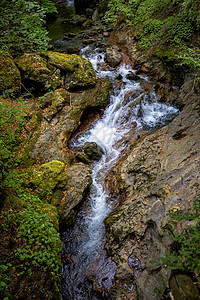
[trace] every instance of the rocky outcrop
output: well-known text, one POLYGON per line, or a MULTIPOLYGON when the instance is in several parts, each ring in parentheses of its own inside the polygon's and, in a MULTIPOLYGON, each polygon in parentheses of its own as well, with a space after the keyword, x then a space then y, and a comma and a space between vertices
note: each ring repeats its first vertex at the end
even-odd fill
POLYGON ((20 69, 22 75, 22 79, 28 87, 34 87, 37 92, 46 92, 50 89, 54 90, 60 87, 68 89, 82 89, 95 86, 97 78, 95 72, 92 67, 91 63, 86 59, 74 54, 70 55, 48 51, 44 52, 42 56, 38 54, 30 53, 26 53, 21 57, 17 61, 18 68, 20 69))
POLYGON ((114 46, 111 47, 106 49, 105 62, 107 62, 111 67, 115 67, 120 64, 120 63, 122 60, 122 55, 119 48, 120 47, 114 46))
MULTIPOLYGON (((127 278, 129 285, 133 285, 132 294, 129 299, 161 299, 169 286, 168 282, 170 275, 170 271, 167 271, 164 266, 157 268, 150 264, 151 260, 159 261, 159 257, 165 256, 165 250, 169 246, 170 242, 165 233, 164 228, 173 226, 167 213, 174 209, 185 211, 193 207, 193 203, 200 190, 199 182, 200 162, 199 149, 200 145, 199 140, 200 133, 199 114, 200 109, 199 104, 199 91, 194 91, 192 80, 188 78, 180 90, 177 103, 182 103, 183 110, 170 124, 138 140, 133 146, 133 148, 121 164, 116 166, 112 171, 112 177, 110 186, 116 186, 116 180, 121 187, 124 194, 124 200, 118 207, 105 221, 107 232, 107 242, 106 247, 109 253, 118 265, 118 270, 116 276, 120 282, 123 278, 127 278), (138 295, 136 298, 134 285, 136 285, 138 295), (131 273, 133 277, 131 280, 131 273)), ((130 290, 125 289, 129 296, 130 290)), ((116 195, 114 189, 111 193, 116 195)), ((119 290, 119 286, 115 288, 119 290)))
POLYGON ((76 214, 77 210, 77 206, 81 203, 85 196, 92 181, 91 176, 91 170, 82 163, 77 163, 72 166, 68 166, 63 163, 55 160, 48 163, 42 165, 34 171, 33 176, 31 181, 33 185, 38 191, 38 196, 44 201, 48 201, 52 205, 56 206, 59 212, 60 220, 60 227, 67 227, 71 225, 74 221, 76 214))
POLYGON ((29 155, 34 159, 38 159, 42 162, 46 162, 54 159, 64 161, 69 161, 73 160, 71 153, 67 147, 67 142, 72 133, 77 129, 80 124, 80 121, 83 114, 87 109, 102 106, 109 99, 109 91, 111 87, 110 83, 104 80, 98 79, 95 87, 83 91, 70 93, 64 89, 59 89, 49 93, 42 97, 40 101, 42 110, 43 118, 40 129, 34 138, 35 140, 32 150, 29 151, 29 155))
POLYGON ((13 59, 9 54, 5 55, 1 54, 3 55, 0 55, 0 93, 8 89, 11 89, 13 93, 14 92, 19 92, 21 88, 21 78, 20 73, 13 59))

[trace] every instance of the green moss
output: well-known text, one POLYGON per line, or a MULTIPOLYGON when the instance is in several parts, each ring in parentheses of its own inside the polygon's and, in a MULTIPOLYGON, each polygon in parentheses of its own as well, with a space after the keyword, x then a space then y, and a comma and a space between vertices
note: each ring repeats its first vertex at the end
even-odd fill
POLYGON ((40 198, 45 197, 43 196, 49 194, 47 193, 52 193, 54 189, 58 184, 67 180, 67 177, 65 171, 65 164, 62 162, 54 160, 48 163, 42 165, 33 173, 32 182, 34 186, 39 188, 39 194, 40 198))
POLYGON ((21 87, 21 80, 20 73, 15 64, 13 59, 12 58, 9 54, 0 55, 0 93, 8 89, 12 89, 15 92, 19 92, 21 87))
POLYGON ((19 68, 23 71, 24 77, 30 80, 38 80, 44 79, 44 78, 46 74, 46 80, 47 76, 50 76, 51 71, 48 69, 46 60, 37 54, 27 53, 26 53, 18 59, 17 64, 19 68))
POLYGON ((47 59, 49 64, 58 68, 65 71, 66 73, 70 73, 73 77, 66 77, 65 80, 65 84, 67 89, 76 87, 91 86, 96 84, 96 74, 93 68, 91 63, 86 59, 74 54, 71 55, 65 54, 49 51, 48 51, 43 54, 47 59))

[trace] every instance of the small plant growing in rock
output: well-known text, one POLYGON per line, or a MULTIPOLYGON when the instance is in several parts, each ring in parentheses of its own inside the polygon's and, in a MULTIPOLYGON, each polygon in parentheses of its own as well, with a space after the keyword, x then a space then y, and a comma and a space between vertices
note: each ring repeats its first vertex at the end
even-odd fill
MULTIPOLYGON (((200 237, 200 195, 196 200, 194 204, 194 208, 192 212, 189 211, 185 213, 182 213, 179 211, 169 213, 170 217, 174 222, 187 221, 191 222, 192 225, 187 226, 187 228, 183 229, 181 233, 175 232, 168 230, 168 236, 171 238, 172 242, 168 250, 165 251, 166 256, 160 258, 161 263, 167 266, 167 270, 174 270, 176 269, 191 272, 195 275, 198 281, 200 281, 200 243, 199 245, 200 237)), ((150 261, 150 263, 155 264, 155 261, 150 261)))

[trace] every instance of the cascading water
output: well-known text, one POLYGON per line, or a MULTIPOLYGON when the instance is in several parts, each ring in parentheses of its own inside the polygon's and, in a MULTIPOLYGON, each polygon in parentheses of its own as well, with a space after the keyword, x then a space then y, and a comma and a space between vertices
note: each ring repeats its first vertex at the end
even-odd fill
MULTIPOLYGON (((103 186, 105 176, 120 156, 121 152, 126 146, 125 139, 127 139, 131 130, 151 129, 162 126, 173 119, 178 114, 178 110, 174 107, 158 103, 155 92, 145 92, 140 83, 129 79, 131 74, 135 72, 130 66, 124 64, 114 69, 109 67, 101 69, 104 63, 104 53, 98 52, 98 48, 94 52, 88 47, 82 50, 82 55, 91 61, 98 76, 110 80, 113 84, 114 89, 110 97, 110 103, 105 110, 101 119, 96 121, 87 131, 79 133, 71 140, 71 147, 79 147, 83 146, 85 142, 95 142, 104 149, 104 154, 100 160, 92 163, 92 176, 93 180, 90 191, 90 194, 77 217, 76 223, 73 229, 71 228, 62 235, 63 245, 63 253, 68 256, 68 263, 63 265, 63 276, 62 293, 63 299, 83 300, 88 299, 101 299, 100 295, 94 291, 100 288, 105 292, 104 297, 106 297, 106 291, 111 287, 116 269, 115 264, 107 257, 103 246, 104 232, 104 220, 111 210, 112 206, 109 202, 108 196, 103 186)), ((141 77, 141 80, 148 81, 148 77, 141 77)))

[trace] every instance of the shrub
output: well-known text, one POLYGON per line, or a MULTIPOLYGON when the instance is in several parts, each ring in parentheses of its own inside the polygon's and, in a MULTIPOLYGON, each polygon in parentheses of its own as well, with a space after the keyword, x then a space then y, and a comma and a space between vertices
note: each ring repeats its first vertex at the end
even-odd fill
POLYGON ((51 12, 56 11, 55 5, 53 5, 51 1, 46 1, 42 0, 38 1, 12 0, 10 1, 4 0, 1 1, 0 12, 1 17, 0 20, 0 49, 5 51, 12 50, 13 53, 16 54, 15 52, 20 52, 46 49, 48 45, 49 38, 48 37, 48 32, 44 26, 45 22, 45 16, 47 12, 51 12))

